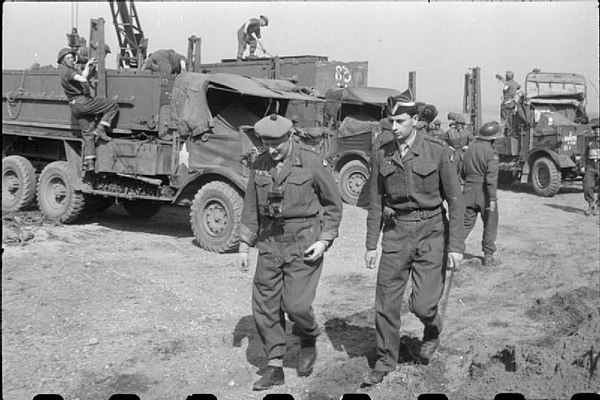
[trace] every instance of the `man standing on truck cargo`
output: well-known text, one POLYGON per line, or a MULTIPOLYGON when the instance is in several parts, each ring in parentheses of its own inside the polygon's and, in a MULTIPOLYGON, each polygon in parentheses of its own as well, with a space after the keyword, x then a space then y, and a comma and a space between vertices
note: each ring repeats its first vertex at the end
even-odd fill
POLYGON ((286 313, 293 324, 293 331, 301 340, 301 347, 297 360, 297 372, 299 376, 311 375, 316 358, 316 339, 320 333, 312 307, 323 263, 323 255, 338 235, 338 229, 342 215, 342 201, 334 178, 325 161, 315 152, 291 138, 292 121, 274 114, 259 121, 253 127, 268 150, 257 158, 251 171, 244 201, 240 227, 239 266, 244 273, 248 270, 248 247, 257 244, 259 253, 253 281, 252 305, 254 320, 268 360, 268 367, 263 376, 253 384, 253 390, 265 390, 284 383, 283 360, 286 344, 286 313))
POLYGON ((167 50, 163 49, 151 53, 143 63, 141 69, 141 71, 149 70, 163 74, 169 75, 172 74, 179 74, 187 69, 187 58, 171 49, 167 50))
POLYGON ((249 45, 249 54, 248 59, 252 59, 256 58, 254 54, 258 43, 260 46, 261 50, 266 53, 266 50, 262 44, 261 40, 261 27, 268 26, 269 21, 268 17, 264 15, 260 15, 259 19, 252 18, 240 27, 237 32, 238 40, 238 45, 237 60, 240 62, 246 49, 249 45))
POLYGON ((69 48, 64 48, 59 51, 57 59, 61 73, 61 83, 73 115, 79 122, 83 139, 83 162, 85 171, 93 171, 95 167, 96 152, 95 139, 106 141, 112 140, 106 133, 106 129, 110 128, 119 110, 117 103, 108 99, 99 97, 91 98, 88 77, 97 61, 93 57, 86 62, 83 71, 79 71, 75 66, 76 52, 69 48), (95 130, 93 130, 95 120, 99 115, 101 119, 95 130))
POLYGON ((417 129, 423 104, 415 103, 406 92, 388 99, 386 111, 389 129, 385 129, 376 139, 371 160, 371 174, 369 180, 369 207, 368 211, 365 260, 367 269, 374 269, 377 256, 377 244, 383 227, 382 252, 377 278, 375 308, 375 317, 378 359, 373 370, 363 378, 362 387, 380 384, 386 375, 397 367, 400 346, 401 304, 408 280, 412 279, 412 291, 409 301, 409 309, 425 324, 420 354, 423 359, 431 359, 438 347, 442 324, 438 304, 443 292, 446 268, 458 266, 464 250, 464 202, 455 168, 450 159, 450 151, 442 141, 425 134, 425 129, 417 129), (386 208, 392 209, 392 216, 386 221, 383 214, 386 208), (447 202, 450 218, 448 223, 443 201, 447 202))
MULTIPOLYGON (((501 122, 505 129, 511 132, 512 130, 512 120, 516 109, 517 101, 517 91, 520 90, 520 86, 514 79, 514 73, 511 71, 506 71, 503 90, 500 112, 501 116, 501 122)), ((501 79, 501 76, 497 76, 501 79)))
POLYGON ((494 140, 503 136, 502 127, 496 122, 489 122, 482 125, 478 133, 477 140, 470 145, 464 156, 462 167, 462 177, 464 181, 463 192, 466 206, 464 222, 465 226, 465 241, 473 228, 479 213, 483 222, 482 248, 484 255, 483 266, 492 266, 496 263, 493 257, 496 248, 495 243, 498 225, 497 186, 499 166, 499 157, 493 146, 494 140))
POLYGON ((590 142, 586 144, 584 155, 586 162, 585 173, 583 181, 584 195, 584 199, 588 204, 588 208, 585 212, 586 215, 599 215, 600 197, 600 191, 596 196, 596 200, 594 200, 594 187, 597 192, 600 190, 599 186, 600 156, 600 126, 598 118, 593 118, 590 123, 590 126, 593 132, 594 136, 590 142))

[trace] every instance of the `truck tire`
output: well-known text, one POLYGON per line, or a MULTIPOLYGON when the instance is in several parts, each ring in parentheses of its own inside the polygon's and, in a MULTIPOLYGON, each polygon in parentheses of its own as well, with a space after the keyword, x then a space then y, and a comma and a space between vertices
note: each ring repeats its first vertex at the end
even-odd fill
POLYGON ((127 212, 130 215, 136 218, 149 218, 155 215, 159 212, 162 207, 162 202, 153 200, 139 199, 134 200, 122 200, 123 207, 127 212))
POLYGON ((348 204, 353 205, 357 205, 363 186, 367 183, 369 176, 369 169, 361 160, 352 160, 345 164, 340 170, 338 175, 339 181, 338 183, 342 200, 348 204))
POLYGON ((238 231, 244 201, 238 191, 225 182, 214 181, 206 184, 199 189, 193 200, 190 213, 190 224, 196 240, 199 246, 209 251, 221 253, 234 250, 238 244, 238 231))
POLYGON ((69 164, 65 161, 56 161, 49 164, 43 169, 38 181, 37 194, 38 204, 41 211, 44 215, 50 219, 66 223, 74 222, 83 212, 85 207, 85 199, 84 194, 80 191, 75 190, 71 177, 69 164))
POLYGON ((14 155, 2 159, 2 212, 9 212, 19 211, 27 207, 35 200, 36 192, 36 180, 35 169, 31 163, 25 157, 14 155))
POLYGON ((533 188, 536 194, 545 197, 553 197, 558 191, 561 184, 561 174, 556 165, 552 160, 546 157, 540 157, 534 162, 531 173, 533 188))

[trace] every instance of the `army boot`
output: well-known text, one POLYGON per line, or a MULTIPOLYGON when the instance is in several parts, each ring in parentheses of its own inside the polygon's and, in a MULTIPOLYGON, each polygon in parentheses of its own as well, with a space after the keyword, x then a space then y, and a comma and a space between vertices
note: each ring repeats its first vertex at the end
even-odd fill
POLYGON ((493 254, 486 254, 484 255, 483 266, 487 267, 491 267, 496 265, 497 264, 495 258, 494 260, 493 254))
POLYGON ((419 354, 420 357, 424 359, 431 360, 436 351, 439 346, 440 341, 439 338, 440 333, 437 327, 433 325, 425 325, 424 331, 423 338, 419 354))
POLYGON ((282 367, 268 366, 266 371, 264 375, 258 380, 253 384, 253 391, 261 391, 270 389, 275 386, 282 385, 284 384, 284 372, 282 367))
POLYGON ((360 386, 362 388, 373 386, 381 383, 385 377, 386 376, 387 376, 389 372, 383 371, 371 370, 363 379, 360 386))
POLYGON ((298 376, 303 377, 309 376, 313 371, 313 367, 317 357, 316 346, 316 341, 313 337, 309 339, 303 339, 301 342, 301 348, 297 360, 297 372, 298 376))
POLYGON ((96 138, 96 140, 101 140, 107 142, 111 142, 112 138, 106 134, 105 126, 100 124, 99 124, 97 128, 95 129, 94 134, 96 138))

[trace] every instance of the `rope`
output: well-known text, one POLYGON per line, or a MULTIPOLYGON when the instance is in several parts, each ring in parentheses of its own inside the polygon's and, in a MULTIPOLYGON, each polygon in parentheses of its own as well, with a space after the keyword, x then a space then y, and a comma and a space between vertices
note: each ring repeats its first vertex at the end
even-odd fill
POLYGON ((16 98, 24 93, 24 83, 26 74, 26 70, 23 70, 20 86, 16 91, 12 99, 8 94, 6 95, 7 101, 7 107, 9 116, 12 120, 17 119, 19 115, 22 107, 22 101, 20 101, 16 105, 16 98), (15 107, 16 109, 18 105, 18 108, 15 113, 15 107))

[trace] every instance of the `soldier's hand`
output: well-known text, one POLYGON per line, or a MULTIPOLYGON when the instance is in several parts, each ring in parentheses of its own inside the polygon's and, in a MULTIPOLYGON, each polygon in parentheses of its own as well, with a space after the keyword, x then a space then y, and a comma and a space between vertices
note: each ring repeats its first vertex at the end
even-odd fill
POLYGON ((452 269, 458 268, 463 257, 463 254, 461 253, 450 252, 449 254, 448 252, 448 259, 447 264, 448 262, 447 268, 452 269))
POLYGON ((321 241, 317 241, 307 248, 304 253, 304 260, 306 261, 313 262, 317 260, 321 257, 322 257, 327 247, 325 243, 321 241))
POLYGON ((238 261, 238 267, 241 272, 245 273, 248 271, 249 267, 249 256, 248 258, 249 250, 249 245, 243 242, 240 242, 239 246, 238 261))
POLYGON ((488 210, 493 213, 494 212, 495 212, 497 205, 496 201, 490 201, 489 205, 488 210))
POLYGON ((89 59, 86 64, 89 66, 93 66, 96 62, 96 61, 95 57, 93 57, 89 59))
POLYGON ((365 258, 366 268, 369 269, 374 269, 375 267, 377 255, 377 250, 367 250, 365 253, 365 258))

